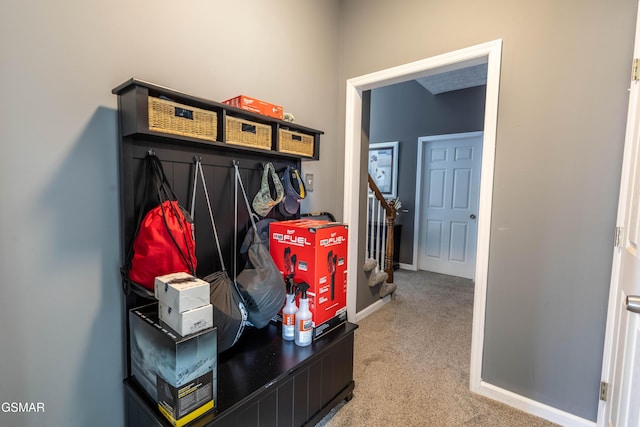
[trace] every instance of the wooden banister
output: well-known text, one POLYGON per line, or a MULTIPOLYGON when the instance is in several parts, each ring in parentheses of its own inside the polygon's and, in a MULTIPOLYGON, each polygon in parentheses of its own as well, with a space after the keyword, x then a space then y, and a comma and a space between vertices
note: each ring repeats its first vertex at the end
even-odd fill
POLYGON ((372 190, 376 198, 381 204, 385 210, 387 217, 392 215, 395 219, 395 209, 393 209, 390 203, 388 203, 380 191, 370 174, 368 176, 368 181, 370 189, 372 190))
POLYGON ((385 211, 385 218, 387 226, 387 233, 385 253, 384 270, 388 275, 387 283, 393 283, 393 272, 394 238, 393 240, 394 232, 394 227, 396 214, 395 201, 387 202, 377 186, 371 175, 369 173, 368 178, 369 188, 373 191, 374 197, 378 200, 385 211))

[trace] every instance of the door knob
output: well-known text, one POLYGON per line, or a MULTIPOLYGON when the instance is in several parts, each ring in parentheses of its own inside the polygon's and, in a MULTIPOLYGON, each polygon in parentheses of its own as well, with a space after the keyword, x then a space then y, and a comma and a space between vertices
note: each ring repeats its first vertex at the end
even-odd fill
POLYGON ((470 217, 470 219, 474 220, 476 219, 476 215, 475 214, 471 214, 470 217))
POLYGON ((627 310, 636 313, 640 313, 640 296, 627 296, 626 301, 626 306, 627 310))

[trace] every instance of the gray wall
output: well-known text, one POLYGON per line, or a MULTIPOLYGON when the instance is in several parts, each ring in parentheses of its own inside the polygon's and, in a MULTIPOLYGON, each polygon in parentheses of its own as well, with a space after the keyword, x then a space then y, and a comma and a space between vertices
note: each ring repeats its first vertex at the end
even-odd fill
POLYGON ((58 2, 34 1, 5 3, 0 18, 0 94, 0 140, 3 148, 0 158, 0 269, 3 278, 0 287, 0 402, 44 402, 45 414, 0 414, 0 426, 116 426, 124 424, 123 389, 124 367, 122 305, 118 270, 120 261, 116 98, 110 90, 132 76, 205 98, 220 101, 242 93, 277 103, 294 113, 299 123, 324 131, 319 162, 305 162, 302 169, 321 177, 304 209, 336 211, 343 201, 335 194, 338 187, 336 166, 343 150, 338 140, 338 25, 338 1, 301 2, 293 0, 227 2, 198 0, 185 3, 165 0, 90 2, 75 0, 58 2))
POLYGON ((371 108, 370 143, 394 141, 399 141, 398 194, 403 208, 409 211, 398 215, 396 223, 402 224, 400 246, 395 248, 399 251, 399 262, 409 264, 413 264, 413 252, 416 179, 417 168, 418 138, 424 136, 448 134, 483 130, 484 118, 485 86, 481 86, 433 95, 415 81, 411 81, 371 90, 371 108))
POLYGON ((318 176, 313 197, 305 202, 304 210, 329 210, 342 217, 345 79, 498 38, 504 40, 489 278, 489 293, 483 377, 488 381, 589 419, 595 417, 614 222, 636 4, 635 0, 542 2, 414 0, 353 0, 301 2, 293 0, 218 2, 198 0, 185 4, 168 0, 100 3, 71 0, 56 3, 36 0, 5 3, 0 21, 1 72, 0 137, 4 147, 0 161, 0 270, 4 276, 0 292, 0 382, 0 401, 45 402, 45 414, 15 415, 0 413, 0 425, 116 426, 122 423, 123 331, 118 272, 120 257, 116 144, 116 100, 109 90, 132 76, 218 101, 243 93, 284 105, 302 124, 323 130, 320 162, 304 162, 303 169, 318 176))
POLYGON ((488 293, 482 377, 488 382, 592 421, 596 417, 612 253, 612 242, 618 193, 637 0, 624 0, 616 2, 565 0, 533 2, 491 1, 400 0, 391 6, 384 0, 343 0, 341 12, 342 44, 340 81, 499 38, 503 40, 490 255, 488 275, 488 293))

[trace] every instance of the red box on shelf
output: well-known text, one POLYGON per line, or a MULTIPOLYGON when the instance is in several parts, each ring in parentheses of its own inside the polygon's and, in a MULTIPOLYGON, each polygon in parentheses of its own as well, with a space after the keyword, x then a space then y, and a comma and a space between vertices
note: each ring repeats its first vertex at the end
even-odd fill
POLYGON ((223 101, 223 104, 230 105, 234 107, 239 108, 255 113, 271 117, 282 120, 284 115, 283 111, 283 107, 243 95, 239 95, 239 96, 223 101))
POLYGON ((346 321, 347 254, 348 248, 348 226, 343 223, 306 219, 283 221, 270 223, 270 252, 275 263, 285 278, 292 273, 295 283, 306 282, 310 287, 308 292, 309 306, 314 324, 314 339, 320 337, 346 321))

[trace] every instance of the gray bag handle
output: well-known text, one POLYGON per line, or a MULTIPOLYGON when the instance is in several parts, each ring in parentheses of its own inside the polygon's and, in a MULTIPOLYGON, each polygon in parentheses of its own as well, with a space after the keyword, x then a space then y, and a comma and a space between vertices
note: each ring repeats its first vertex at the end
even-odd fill
MULTIPOLYGON (((234 160, 235 175, 236 179, 236 183, 239 183, 242 191, 243 196, 255 234, 257 239, 260 240, 253 213, 241 178, 239 171, 238 162, 234 160)), ((237 221, 237 214, 236 219, 237 221)))
POLYGON ((218 253, 220 260, 222 271, 226 271, 218 235, 215 223, 205 179, 201 163, 200 157, 194 157, 195 165, 195 172, 192 196, 191 208, 190 213, 192 218, 195 218, 194 214, 196 190, 198 178, 198 175, 200 175, 207 204, 207 206, 211 223, 215 240, 218 253))
POLYGON ((235 170, 234 183, 235 181, 234 192, 234 203, 235 207, 234 218, 234 238, 233 275, 234 281, 237 287, 237 254, 238 250, 237 245, 238 221, 238 182, 240 184, 251 221, 255 236, 259 239, 256 225, 250 205, 240 176, 239 167, 239 162, 234 159, 233 164, 235 170))

